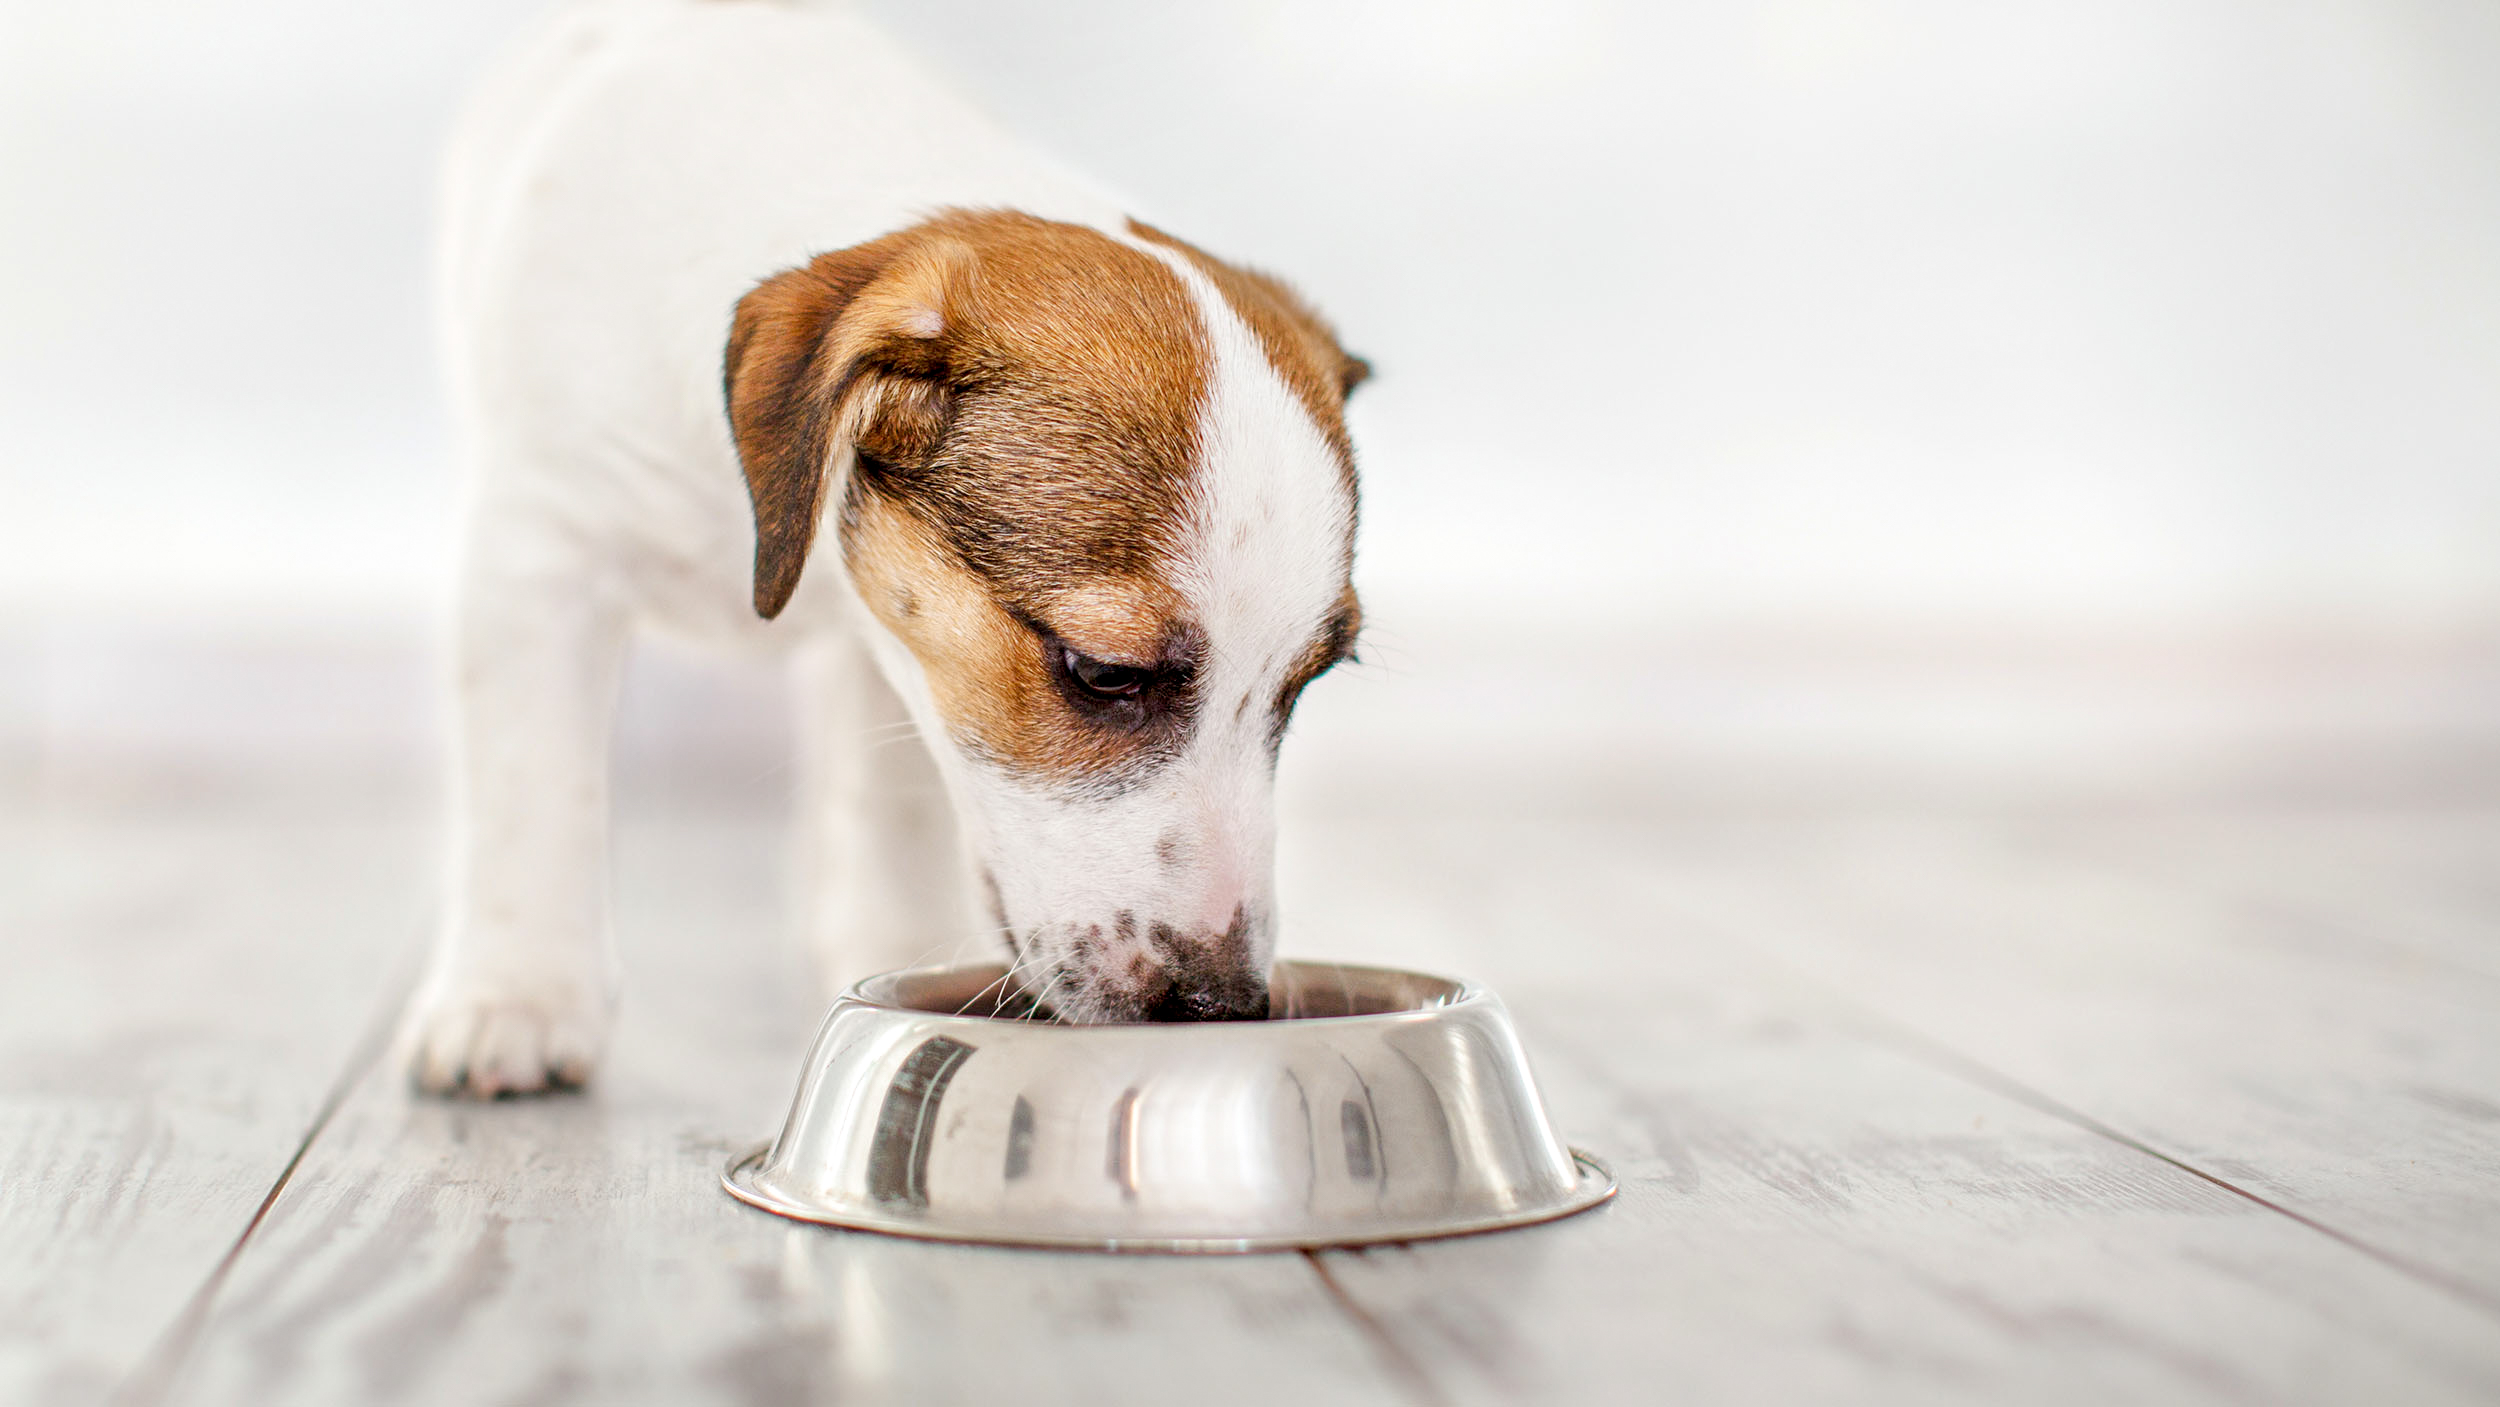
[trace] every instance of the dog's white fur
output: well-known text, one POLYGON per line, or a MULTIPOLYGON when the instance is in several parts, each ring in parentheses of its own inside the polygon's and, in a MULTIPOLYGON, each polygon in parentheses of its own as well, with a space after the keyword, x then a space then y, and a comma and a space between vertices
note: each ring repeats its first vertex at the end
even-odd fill
POLYGON ((606 1041, 617 989, 605 903, 608 723, 624 648, 637 625, 793 654, 805 728, 800 802, 810 894, 804 920, 834 981, 947 952, 994 927, 972 902, 958 834, 996 879, 1005 916, 1039 970, 1052 971, 1087 918, 1132 910, 1186 931, 1222 930, 1236 909, 1253 914, 1257 963, 1272 944, 1272 755, 1263 700, 1340 593, 1353 507, 1340 463, 1227 303, 1184 257, 1131 235, 1119 203, 997 130, 865 23, 840 11, 675 0, 594 0, 564 12, 479 95, 455 141, 449 180, 443 290, 455 401, 471 472, 458 605, 456 833, 452 912, 406 1029, 413 1072, 424 1087, 489 1094, 586 1079, 606 1041), (760 621, 750 604, 751 510, 722 408, 722 349, 733 305, 762 276, 899 229, 944 206, 1009 208, 1092 228, 1165 261, 1188 287, 1215 353, 1178 590, 1208 641, 1199 722, 1182 757, 1111 800, 1006 774, 953 746, 915 657, 860 604, 829 530, 783 615, 760 621), (1185 864, 1156 864, 1157 837, 1186 835, 1185 864), (884 746, 907 721, 931 746, 884 746))

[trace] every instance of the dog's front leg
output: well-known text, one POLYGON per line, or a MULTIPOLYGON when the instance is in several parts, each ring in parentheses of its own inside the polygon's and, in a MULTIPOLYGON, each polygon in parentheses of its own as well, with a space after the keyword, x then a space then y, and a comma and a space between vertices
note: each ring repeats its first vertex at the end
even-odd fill
POLYGON ((628 622, 626 613, 570 550, 485 517, 468 544, 458 617, 452 879, 446 922, 405 1028, 405 1043, 415 1083, 428 1091, 489 1096, 584 1083, 602 1052, 612 1019, 617 973, 607 921, 608 740, 628 622))
POLYGON ((968 899, 967 873, 955 815, 929 749, 861 642, 846 636, 817 643, 800 654, 794 668, 801 737, 798 831, 801 922, 828 996, 858 978, 893 968, 998 951, 998 941, 968 899))

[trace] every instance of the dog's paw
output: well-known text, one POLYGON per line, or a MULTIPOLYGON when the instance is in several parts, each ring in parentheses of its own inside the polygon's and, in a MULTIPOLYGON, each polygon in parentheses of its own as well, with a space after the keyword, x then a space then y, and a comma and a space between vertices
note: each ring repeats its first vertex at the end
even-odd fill
POLYGON ((611 1020, 610 1004, 603 995, 567 983, 474 983, 440 981, 429 983, 412 1003, 402 1041, 413 1084, 426 1093, 487 1098, 582 1086, 589 1080, 604 1049, 611 1020))

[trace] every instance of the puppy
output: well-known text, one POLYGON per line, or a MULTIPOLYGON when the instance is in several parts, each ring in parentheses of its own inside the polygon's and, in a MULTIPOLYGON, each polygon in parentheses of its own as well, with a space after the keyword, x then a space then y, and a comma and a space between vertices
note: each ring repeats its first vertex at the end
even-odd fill
POLYGON ((802 696, 805 927, 835 983, 995 933, 1027 994, 1077 1022, 1259 1018, 1274 941, 1272 771, 1297 696, 1353 647, 1361 615, 1350 577, 1357 490, 1342 401, 1366 370, 1292 291, 1129 218, 1117 202, 1000 133, 854 16, 747 0, 598 0, 564 12, 477 97, 453 144, 444 263, 450 378, 470 471, 458 600, 454 885, 449 917, 405 1032, 420 1087, 485 1096, 584 1082, 611 1027, 616 975, 604 903, 609 722, 621 659, 637 626, 787 653, 802 696))

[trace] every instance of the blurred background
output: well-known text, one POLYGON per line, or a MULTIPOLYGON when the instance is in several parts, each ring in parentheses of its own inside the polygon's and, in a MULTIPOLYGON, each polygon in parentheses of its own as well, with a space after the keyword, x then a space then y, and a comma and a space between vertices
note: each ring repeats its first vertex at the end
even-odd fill
MULTIPOLYGON (((2500 631, 2500 10, 2473 0, 2048 0, 1635 4, 1604 0, 1299 0, 1201 5, 878 0, 867 5, 1010 124, 1129 193, 1141 215, 1300 283, 1381 370, 1355 407, 1367 491, 1360 575, 1375 625, 1369 667, 1313 696, 1290 767, 1296 804, 1361 805, 1396 785, 1473 791, 1515 774, 1576 805, 1641 805, 1716 795, 2124 794, 2145 776, 2232 788, 2478 787, 2492 777, 2500 631)), ((0 29, 0 742, 11 785, 54 797, 187 775, 427 777, 438 720, 430 654, 456 496, 428 308, 430 193, 440 137, 474 70, 542 7, 505 0, 100 0, 71 7, 6 0, 0 29)), ((779 700, 764 677, 658 650, 630 684, 625 761, 690 788, 777 783, 779 700)))

